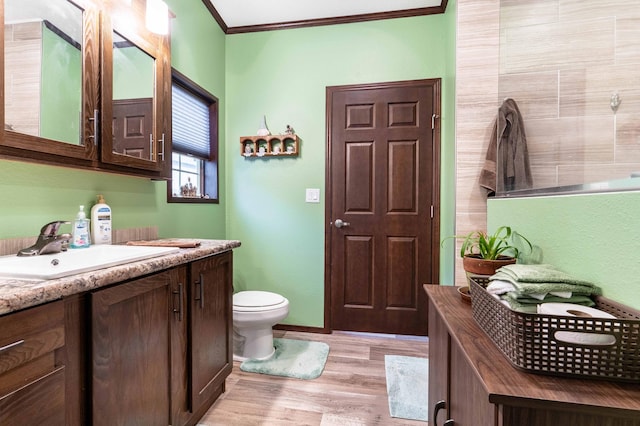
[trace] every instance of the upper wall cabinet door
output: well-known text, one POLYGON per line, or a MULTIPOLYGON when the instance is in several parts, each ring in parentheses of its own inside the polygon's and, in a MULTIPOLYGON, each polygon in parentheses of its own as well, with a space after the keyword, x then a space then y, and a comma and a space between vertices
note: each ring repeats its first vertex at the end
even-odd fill
POLYGON ((98 158, 97 141, 98 131, 99 21, 99 9, 97 1, 87 0, 4 0, 0 2, 0 16, 4 25, 0 42, 0 57, 4 64, 0 68, 0 74, 4 73, 4 93, 0 118, 5 123, 0 139, 0 153, 11 156, 51 162, 88 165, 98 158))
POLYGON ((145 0, 126 1, 115 0, 110 3, 110 11, 103 16, 102 93, 102 130, 101 161, 115 166, 138 169, 151 176, 168 177, 170 170, 171 150, 170 135, 170 109, 171 81, 169 36, 152 33, 145 27, 145 0))

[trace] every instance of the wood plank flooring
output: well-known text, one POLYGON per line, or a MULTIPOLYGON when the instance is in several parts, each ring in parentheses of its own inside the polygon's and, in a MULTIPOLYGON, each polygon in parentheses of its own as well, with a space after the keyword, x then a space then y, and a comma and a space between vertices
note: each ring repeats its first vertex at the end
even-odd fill
POLYGON ((427 357, 428 343, 425 337, 417 337, 338 332, 331 334, 317 334, 274 330, 274 336, 295 339, 321 341, 329 344, 330 350, 326 366, 321 376, 314 380, 302 380, 242 372, 237 361, 226 383, 226 391, 197 424, 202 426, 303 425, 339 426, 382 425, 427 425, 423 422, 393 418, 389 416, 385 377, 384 354, 427 357))

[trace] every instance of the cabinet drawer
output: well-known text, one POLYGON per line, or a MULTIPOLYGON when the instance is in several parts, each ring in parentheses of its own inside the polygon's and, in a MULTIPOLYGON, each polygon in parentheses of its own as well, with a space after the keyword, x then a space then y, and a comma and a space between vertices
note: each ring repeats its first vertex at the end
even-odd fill
POLYGON ((65 422, 65 382, 64 367, 61 367, 45 375, 37 378, 15 391, 0 397, 0 425, 34 425, 63 426, 65 422))
POLYGON ((0 340, 0 374, 1 374, 64 346, 65 342, 64 319, 64 301, 58 301, 0 317, 0 329, 2 333, 0 340))

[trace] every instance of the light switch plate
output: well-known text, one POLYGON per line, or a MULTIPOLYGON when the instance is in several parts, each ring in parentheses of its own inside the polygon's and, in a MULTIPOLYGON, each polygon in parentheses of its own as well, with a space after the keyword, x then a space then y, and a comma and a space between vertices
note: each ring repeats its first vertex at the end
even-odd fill
POLYGON ((308 203, 319 203, 320 201, 320 189, 316 188, 307 188, 306 191, 305 201, 308 203))

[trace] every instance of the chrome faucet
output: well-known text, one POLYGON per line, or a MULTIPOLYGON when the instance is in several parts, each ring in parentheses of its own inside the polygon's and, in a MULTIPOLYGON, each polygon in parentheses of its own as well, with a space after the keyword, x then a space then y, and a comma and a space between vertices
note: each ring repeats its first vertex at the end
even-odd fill
POLYGON ((32 256, 53 253, 58 253, 62 251, 66 251, 71 237, 69 233, 58 234, 59 227, 63 224, 68 224, 71 222, 65 221, 55 221, 47 224, 42 227, 36 243, 30 247, 22 249, 18 252, 17 256, 32 256))

